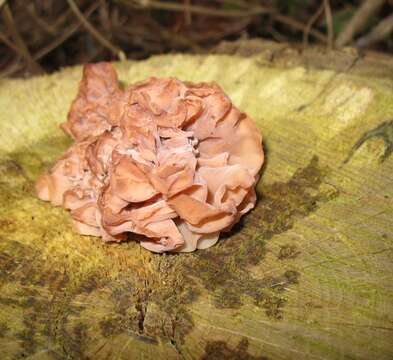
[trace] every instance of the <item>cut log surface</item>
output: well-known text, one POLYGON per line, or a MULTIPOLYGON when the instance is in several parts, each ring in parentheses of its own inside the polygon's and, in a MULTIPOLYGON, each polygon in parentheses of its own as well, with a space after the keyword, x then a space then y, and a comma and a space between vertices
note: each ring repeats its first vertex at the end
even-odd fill
POLYGON ((69 212, 36 199, 33 182, 72 142, 57 126, 65 120, 81 76, 81 67, 66 69, 52 75, 23 80, 0 80, 0 359, 393 359, 393 60, 375 55, 361 56, 349 50, 328 53, 317 48, 301 52, 288 46, 269 43, 242 42, 235 44, 224 44, 210 55, 165 55, 138 62, 128 61, 116 64, 122 82, 131 83, 152 76, 175 76, 183 80, 217 82, 239 108, 254 118, 263 134, 267 160, 258 186, 259 200, 255 209, 213 248, 189 254, 154 254, 142 249, 138 243, 105 244, 98 238, 79 236, 72 231, 69 212))

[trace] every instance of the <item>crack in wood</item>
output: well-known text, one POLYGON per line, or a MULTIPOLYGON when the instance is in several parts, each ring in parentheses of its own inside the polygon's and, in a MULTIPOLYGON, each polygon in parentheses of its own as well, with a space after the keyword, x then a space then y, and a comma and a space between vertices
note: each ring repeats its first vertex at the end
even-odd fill
POLYGON ((344 164, 348 163, 353 156, 357 149, 358 149, 367 141, 374 138, 380 138, 384 141, 385 147, 384 153, 379 159, 382 164, 393 152, 393 120, 389 120, 391 121, 386 121, 379 125, 375 128, 367 132, 361 136, 359 140, 355 143, 347 157, 344 161, 344 164))

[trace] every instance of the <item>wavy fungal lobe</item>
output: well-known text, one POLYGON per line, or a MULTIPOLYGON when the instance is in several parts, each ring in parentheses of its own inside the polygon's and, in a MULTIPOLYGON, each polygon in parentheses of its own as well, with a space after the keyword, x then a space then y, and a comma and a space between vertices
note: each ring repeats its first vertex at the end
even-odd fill
POLYGON ((129 233, 136 233, 141 246, 154 252, 175 251, 186 252, 210 247, 217 242, 220 232, 227 231, 247 212, 254 207, 256 199, 255 187, 263 160, 262 137, 252 120, 236 108, 218 85, 204 83, 196 84, 172 78, 153 78, 131 85, 124 90, 120 88, 116 72, 113 66, 107 63, 85 65, 78 93, 71 106, 67 122, 61 125, 64 131, 76 141, 47 173, 41 176, 36 183, 36 190, 39 198, 70 210, 76 231, 83 235, 101 236, 104 241, 124 241, 129 233))

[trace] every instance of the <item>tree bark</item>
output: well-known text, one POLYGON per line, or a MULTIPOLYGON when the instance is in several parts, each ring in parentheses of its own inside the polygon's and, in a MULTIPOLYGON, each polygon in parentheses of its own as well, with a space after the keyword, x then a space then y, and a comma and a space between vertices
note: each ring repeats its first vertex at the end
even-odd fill
POLYGON ((218 82, 238 107, 254 118, 263 134, 267 160, 258 186, 259 200, 256 208, 213 248, 189 254, 153 254, 144 250, 135 241, 119 244, 103 244, 100 239, 73 234, 68 212, 38 200, 34 194, 34 180, 69 146, 70 141, 57 126, 64 121, 81 75, 81 67, 66 69, 52 75, 23 80, 2 80, 0 84, 0 345, 2 359, 257 359, 391 359, 393 355, 392 337, 393 329, 393 203, 393 59, 374 55, 360 55, 350 50, 328 52, 315 48, 304 51, 284 45, 254 41, 220 45, 211 55, 174 55, 156 56, 141 62, 122 61, 116 65, 123 83, 130 83, 152 76, 175 76, 185 80, 218 82))

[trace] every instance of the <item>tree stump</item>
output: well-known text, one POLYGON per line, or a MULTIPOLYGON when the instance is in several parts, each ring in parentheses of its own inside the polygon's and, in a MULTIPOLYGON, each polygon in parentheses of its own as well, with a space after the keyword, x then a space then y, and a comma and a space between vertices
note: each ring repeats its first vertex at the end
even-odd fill
POLYGON ((360 55, 350 50, 329 52, 319 49, 300 51, 289 46, 263 42, 242 42, 219 46, 213 55, 165 55, 138 62, 128 61, 116 64, 121 80, 130 83, 152 76, 175 76, 184 80, 218 82, 238 107, 255 119, 263 133, 267 160, 258 186, 259 200, 256 208, 213 248, 189 254, 154 254, 144 250, 134 241, 118 244, 104 244, 100 239, 80 236, 72 232, 70 215, 64 210, 38 200, 34 193, 34 180, 72 143, 57 126, 64 121, 81 76, 81 67, 65 69, 52 75, 23 80, 1 80, 0 85, 0 345, 2 359, 384 359, 393 358, 393 217, 393 59, 372 55, 360 55))

